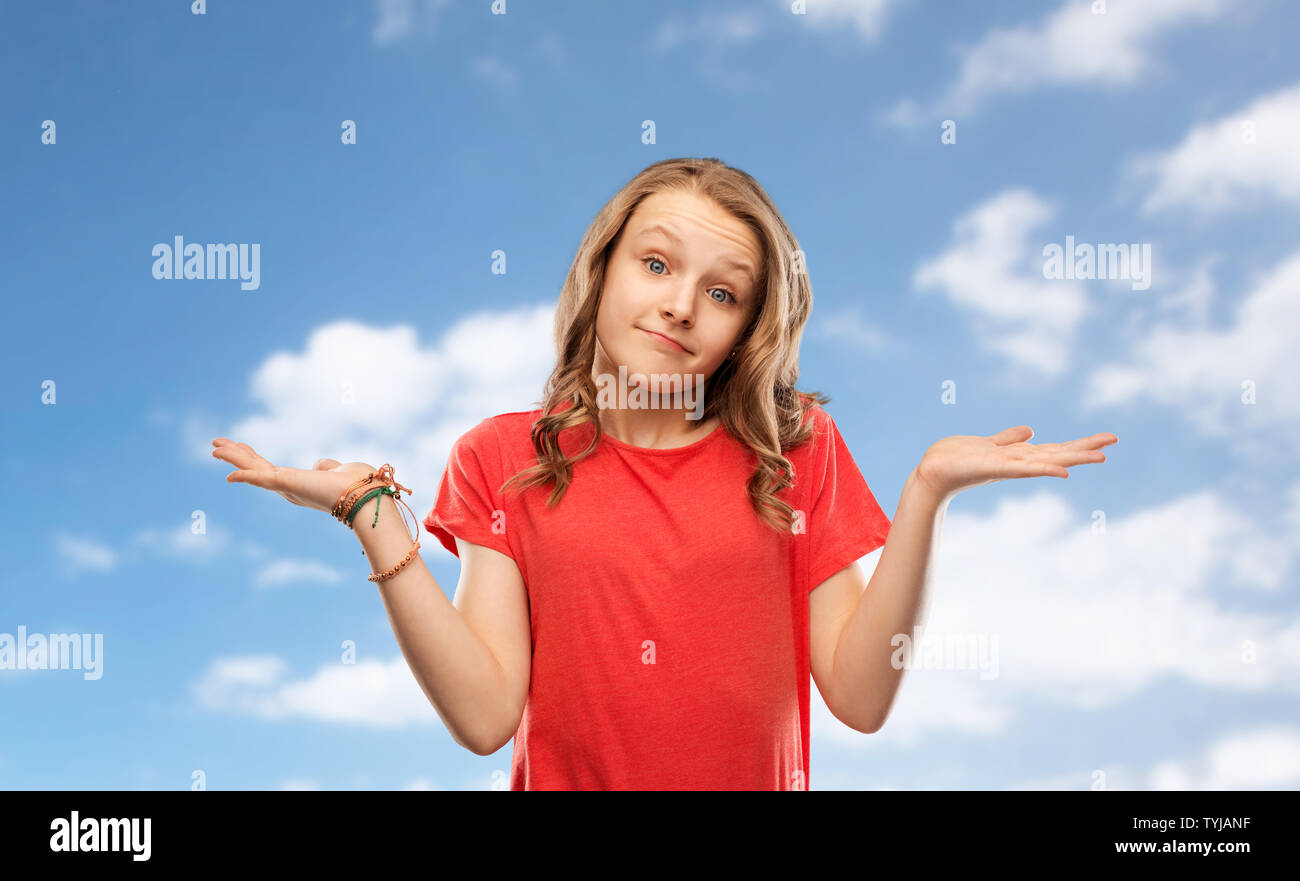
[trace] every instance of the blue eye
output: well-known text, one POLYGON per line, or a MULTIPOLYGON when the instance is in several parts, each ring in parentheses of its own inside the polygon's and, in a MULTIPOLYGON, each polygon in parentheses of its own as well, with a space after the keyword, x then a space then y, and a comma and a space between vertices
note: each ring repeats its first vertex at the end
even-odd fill
MULTIPOLYGON (((734 304, 738 302, 738 298, 726 288, 713 288, 709 291, 722 291, 730 300, 721 300, 713 299, 720 304, 729 302, 734 304)), ((666 266, 665 262, 659 257, 655 255, 649 255, 641 259, 642 264, 644 265, 652 261, 666 266)), ((657 276, 662 273, 654 272, 657 276)))

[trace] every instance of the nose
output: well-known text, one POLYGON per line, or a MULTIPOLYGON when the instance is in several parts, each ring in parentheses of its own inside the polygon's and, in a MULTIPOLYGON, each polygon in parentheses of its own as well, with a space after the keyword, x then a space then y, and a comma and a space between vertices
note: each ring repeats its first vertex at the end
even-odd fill
POLYGON ((688 284, 675 285, 661 305, 660 310, 661 317, 667 320, 689 328, 693 320, 694 303, 693 288, 688 284))

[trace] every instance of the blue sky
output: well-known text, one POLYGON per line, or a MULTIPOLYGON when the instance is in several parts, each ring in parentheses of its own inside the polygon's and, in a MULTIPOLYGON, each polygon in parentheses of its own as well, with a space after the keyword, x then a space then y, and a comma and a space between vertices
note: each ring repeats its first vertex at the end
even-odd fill
MULTIPOLYGON (((756 176, 804 246, 816 301, 802 352, 801 388, 820 390, 875 494, 892 517, 906 475, 936 439, 1030 424, 1039 443, 1114 431, 1107 464, 971 489, 954 499, 945 524, 929 632, 996 638, 997 676, 957 668, 910 670, 886 727, 864 736, 836 722, 813 689, 811 788, 1295 788, 1300 782, 1300 627, 1296 593, 1300 532, 1300 405, 1294 392, 1300 337, 1300 72, 1294 61, 1300 16, 1283 0, 1173 0, 978 4, 886 0, 729 3, 509 3, 501 16, 486 2, 268 3, 211 1, 201 16, 183 2, 0 5, 0 153, 6 329, 2 434, 7 504, 0 632, 103 634, 102 677, 73 670, 0 670, 0 787, 24 789, 186 789, 200 770, 209 789, 494 788, 508 773, 511 747, 480 758, 453 743, 406 668, 356 540, 329 518, 252 487, 228 485, 208 443, 216 435, 247 441, 274 462, 308 468, 317 457, 392 463, 423 517, 452 441, 486 415, 532 407, 551 364, 550 311, 583 232, 601 205, 644 165, 671 156, 715 156, 756 176), (188 242, 259 243, 260 286, 243 291, 238 280, 155 280, 151 248, 180 234, 188 242), (1044 278, 1043 248, 1075 242, 1150 245, 1150 282, 1044 278), (340 143, 343 120, 356 122, 356 144, 340 143), (507 273, 490 272, 494 250, 507 252, 507 273)), ((434 541, 423 558, 450 596, 459 567, 434 541)))

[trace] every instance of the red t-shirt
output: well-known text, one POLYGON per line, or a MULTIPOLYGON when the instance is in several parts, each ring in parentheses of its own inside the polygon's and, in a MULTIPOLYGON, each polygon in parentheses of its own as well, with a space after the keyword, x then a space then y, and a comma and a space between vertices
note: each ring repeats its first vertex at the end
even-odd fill
MULTIPOLYGON (((605 434, 597 451, 574 466, 573 479, 557 508, 545 506, 551 486, 501 493, 501 484, 536 460, 529 432, 542 411, 512 412, 485 419, 455 442, 425 527, 455 554, 455 537, 505 553, 517 563, 528 592, 532 635, 531 679, 525 707, 514 741, 510 789, 711 789, 787 790, 809 788, 809 592, 830 576, 884 544, 891 525, 859 471, 829 414, 816 405, 808 416, 815 423, 815 436, 788 452, 796 484, 778 494, 802 516, 789 533, 775 531, 757 518, 745 489, 755 458, 723 425, 684 448, 651 449, 632 446, 605 434)), ((570 456, 584 448, 595 428, 585 424, 562 433, 560 447, 570 456)))

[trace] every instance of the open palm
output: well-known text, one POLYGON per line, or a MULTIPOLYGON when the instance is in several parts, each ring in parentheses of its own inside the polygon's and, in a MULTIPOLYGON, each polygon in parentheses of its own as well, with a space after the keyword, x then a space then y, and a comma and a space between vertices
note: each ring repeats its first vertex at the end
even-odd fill
POLYGON ((214 448, 211 454, 237 468, 226 476, 227 482, 242 482, 277 492, 293 504, 330 512, 346 490, 367 474, 377 471, 373 466, 360 462, 341 464, 332 459, 320 459, 310 470, 276 466, 258 454, 247 443, 238 443, 225 438, 217 438, 212 441, 214 448))
POLYGON ((951 436, 938 441, 927 450, 916 470, 917 479, 941 497, 946 498, 962 490, 1006 479, 1041 476, 1069 477, 1068 468, 1075 465, 1106 462, 1106 457, 1101 448, 1119 441, 1113 433, 1103 433, 1062 443, 1029 444, 1034 432, 1029 426, 1022 425, 1006 429, 992 436, 951 436))

